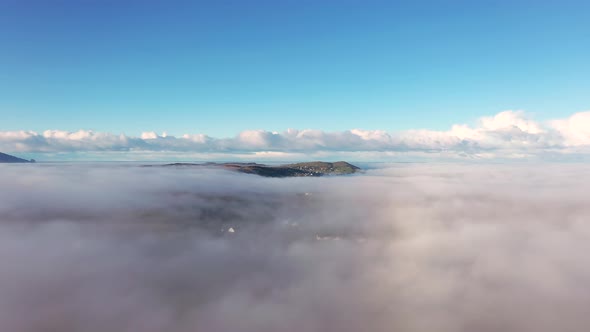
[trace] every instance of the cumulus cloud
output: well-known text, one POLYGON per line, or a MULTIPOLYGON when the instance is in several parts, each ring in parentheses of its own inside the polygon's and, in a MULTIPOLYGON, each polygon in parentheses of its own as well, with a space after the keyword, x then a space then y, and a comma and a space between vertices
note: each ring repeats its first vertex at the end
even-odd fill
POLYGON ((385 131, 355 129, 338 132, 329 132, 308 129, 304 130, 290 129, 281 133, 262 130, 246 130, 231 138, 216 138, 203 134, 186 134, 179 136, 146 132, 137 137, 82 130, 75 132, 50 130, 40 133, 29 131, 0 131, 0 151, 18 153, 106 153, 111 152, 142 153, 146 152, 163 153, 169 152, 214 154, 225 155, 238 154, 254 156, 262 152, 271 152, 336 155, 340 153, 355 154, 379 152, 442 155, 472 157, 501 157, 540 156, 560 154, 587 154, 586 147, 590 147, 590 111, 577 113, 568 118, 541 123, 530 118, 523 111, 504 111, 493 116, 481 118, 475 125, 456 124, 446 131, 437 131, 422 129, 389 133, 385 131))
POLYGON ((350 177, 271 179, 216 170, 130 167, 123 165, 0 165, 0 330, 17 332, 56 331, 144 331, 148 332, 229 331, 284 332, 297 331, 520 331, 586 331, 590 270, 585 258, 590 246, 590 204, 586 189, 590 183, 590 171, 581 164, 512 165, 398 164, 350 177))
POLYGON ((567 145, 576 146, 590 145, 590 111, 586 112, 577 113, 566 119, 560 120, 556 120, 552 122, 553 127, 562 135, 567 145))

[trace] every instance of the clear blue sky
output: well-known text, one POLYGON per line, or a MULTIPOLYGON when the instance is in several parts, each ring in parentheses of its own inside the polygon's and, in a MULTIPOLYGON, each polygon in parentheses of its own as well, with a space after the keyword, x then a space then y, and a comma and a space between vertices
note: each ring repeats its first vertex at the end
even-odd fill
POLYGON ((166 131, 172 134, 205 133, 215 136, 231 136, 244 129, 283 130, 287 128, 337 130, 356 128, 395 130, 414 128, 444 129, 454 123, 462 123, 506 109, 526 109, 540 120, 566 116, 574 112, 590 109, 590 1, 350 1, 342 0, 202 1, 94 0, 50 1, 0 0, 0 130, 89 129, 134 135, 147 130, 166 131))

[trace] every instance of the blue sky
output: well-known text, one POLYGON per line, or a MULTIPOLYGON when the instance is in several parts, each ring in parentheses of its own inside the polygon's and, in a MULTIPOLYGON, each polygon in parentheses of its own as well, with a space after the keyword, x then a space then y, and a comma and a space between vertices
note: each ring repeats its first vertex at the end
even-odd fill
POLYGON ((356 128, 392 131, 415 128, 441 130, 507 109, 524 109, 540 120, 559 118, 590 108, 590 3, 586 1, 206 1, 41 1, 1 0, 0 5, 0 130, 90 130, 137 135, 144 131, 166 131, 171 134, 200 133, 226 138, 248 129, 282 130, 292 128, 334 131, 356 128))

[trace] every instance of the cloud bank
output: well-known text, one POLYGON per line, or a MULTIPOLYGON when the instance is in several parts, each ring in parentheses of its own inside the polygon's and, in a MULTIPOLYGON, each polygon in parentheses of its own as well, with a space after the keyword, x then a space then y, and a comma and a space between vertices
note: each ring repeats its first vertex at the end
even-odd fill
POLYGON ((281 133, 262 130, 245 131, 232 138, 216 138, 203 134, 188 134, 177 136, 147 132, 138 137, 82 130, 75 132, 50 130, 40 133, 29 131, 0 131, 0 151, 15 153, 88 153, 101 154, 116 153, 156 155, 192 153, 197 156, 218 155, 258 157, 266 158, 305 155, 330 156, 347 155, 370 156, 392 156, 402 154, 440 155, 452 157, 495 158, 516 158, 536 156, 569 155, 586 155, 590 150, 590 111, 572 114, 569 118, 542 123, 531 120, 523 111, 504 111, 493 116, 481 118, 475 126, 455 125, 448 131, 413 130, 391 133, 385 131, 356 129, 338 132, 327 132, 319 130, 300 130, 290 129, 281 133))
POLYGON ((581 164, 539 166, 410 164, 375 170, 359 177, 271 179, 216 170, 38 164, 0 167, 0 330, 19 332, 56 331, 71 332, 118 331, 174 332, 207 331, 231 332, 356 331, 456 332, 461 331, 587 331, 590 300, 588 253, 590 249, 589 200, 590 171, 581 164))

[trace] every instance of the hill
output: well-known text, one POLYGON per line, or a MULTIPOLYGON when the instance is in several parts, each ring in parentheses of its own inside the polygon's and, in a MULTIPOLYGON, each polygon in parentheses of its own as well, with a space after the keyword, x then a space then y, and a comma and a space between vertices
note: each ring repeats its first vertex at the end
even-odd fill
POLYGON ((13 156, 6 154, 0 152, 0 163, 30 163, 31 161, 23 159, 13 156))
POLYGON ((361 170, 360 168, 349 163, 342 161, 332 163, 330 162, 318 162, 308 162, 289 164, 276 166, 254 163, 205 163, 201 164, 189 163, 176 163, 163 165, 166 167, 189 167, 193 166, 202 167, 217 167, 242 173, 251 174, 267 177, 314 177, 330 175, 340 175, 353 174, 361 170))

